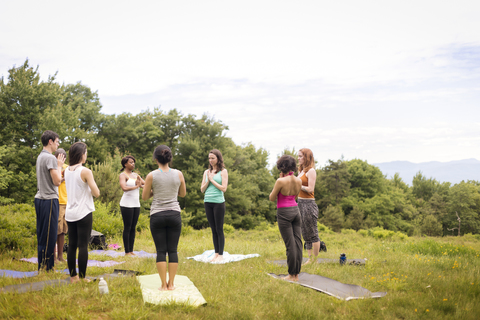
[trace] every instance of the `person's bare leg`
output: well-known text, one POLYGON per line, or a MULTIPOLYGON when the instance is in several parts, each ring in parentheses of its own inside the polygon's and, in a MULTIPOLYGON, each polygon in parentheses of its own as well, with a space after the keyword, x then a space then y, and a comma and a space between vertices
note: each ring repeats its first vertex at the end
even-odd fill
POLYGON ((309 249, 307 250, 309 258, 303 265, 306 265, 310 263, 314 263, 317 262, 317 258, 319 253, 320 246, 320 242, 314 242, 316 243, 312 243, 312 249, 309 249))
POLYGON ((312 249, 307 249, 308 257, 309 257, 307 261, 304 263, 302 264, 305 265, 312 263, 313 260, 312 255, 312 249))
POLYGON ((170 290, 174 290, 175 288, 174 283, 174 279, 176 275, 178 267, 178 263, 171 263, 171 261, 168 265, 168 269, 169 279, 167 285, 167 289, 170 290))
POLYGON ((61 262, 65 262, 67 260, 64 260, 63 255, 63 250, 65 238, 65 234, 61 233, 63 234, 61 234, 57 236, 57 261, 61 262))
POLYGON ((158 272, 162 283, 162 286, 158 289, 161 290, 167 290, 167 283, 166 279, 167 265, 166 261, 162 261, 164 262, 158 262, 156 263, 157 269, 158 272))
POLYGON ((312 248, 311 253, 313 254, 313 258, 314 258, 313 262, 317 262, 317 258, 319 253, 320 246, 320 242, 318 241, 319 242, 312 243, 312 248))

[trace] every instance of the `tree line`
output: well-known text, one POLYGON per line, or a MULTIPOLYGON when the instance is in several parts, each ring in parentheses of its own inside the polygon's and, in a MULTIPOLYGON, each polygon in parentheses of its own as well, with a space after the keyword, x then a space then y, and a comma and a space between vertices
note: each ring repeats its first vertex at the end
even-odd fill
MULTIPOLYGON (((151 154, 157 145, 167 144, 175 154, 171 165, 184 173, 187 186, 187 196, 181 200, 184 223, 200 229, 208 226, 203 207, 203 195, 200 191, 202 175, 208 164, 208 152, 215 148, 222 151, 229 174, 229 187, 225 194, 227 211, 224 222, 238 228, 250 229, 275 221, 275 204, 268 201, 268 196, 278 175, 276 168, 268 168, 268 152, 249 143, 238 145, 226 136, 227 126, 220 121, 204 116, 185 115, 175 109, 166 112, 158 108, 143 111, 135 115, 128 113, 109 115, 101 113, 102 106, 98 94, 80 82, 73 84, 58 84, 55 73, 42 82, 38 69, 31 66, 28 60, 20 66, 8 69, 8 82, 2 76, 0 83, 0 206, 12 203, 32 203, 36 190, 35 161, 42 148, 40 137, 43 131, 48 129, 59 133, 62 148, 66 150, 75 142, 82 141, 88 145, 87 166, 91 168, 101 191, 100 201, 112 205, 113 210, 119 210, 118 205, 122 192, 117 179, 121 169, 120 160, 125 155, 133 155, 136 159, 136 171, 144 177, 156 168, 151 154)), ((379 227, 409 234, 452 235, 458 225, 456 212, 461 219, 461 233, 480 233, 480 183, 476 181, 465 181, 458 184, 442 183, 417 173, 410 187, 397 175, 389 179, 376 167, 360 159, 330 161, 318 168, 315 195, 320 214, 320 222, 336 231, 346 228, 358 230, 379 227)), ((142 202, 142 213, 148 212, 149 202, 142 202)), ((283 151, 296 156, 295 150, 283 151)))

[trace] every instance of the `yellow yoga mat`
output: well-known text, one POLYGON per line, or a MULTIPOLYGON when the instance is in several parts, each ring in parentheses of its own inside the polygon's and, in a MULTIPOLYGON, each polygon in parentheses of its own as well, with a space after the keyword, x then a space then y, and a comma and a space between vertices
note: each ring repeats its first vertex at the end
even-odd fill
POLYGON ((199 291, 188 277, 179 275, 176 275, 174 283, 176 290, 161 291, 157 289, 161 286, 161 281, 158 274, 137 276, 137 280, 140 282, 143 299, 145 303, 160 304, 158 305, 175 303, 195 306, 199 306, 207 303, 199 291))

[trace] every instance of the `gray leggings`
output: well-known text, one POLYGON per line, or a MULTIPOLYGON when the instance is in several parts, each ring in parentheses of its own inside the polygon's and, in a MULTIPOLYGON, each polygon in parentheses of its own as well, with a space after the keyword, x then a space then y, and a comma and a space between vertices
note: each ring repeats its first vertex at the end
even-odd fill
POLYGON ((291 275, 296 275, 300 273, 303 258, 302 253, 301 226, 301 217, 297 206, 292 207, 277 208, 277 220, 278 226, 286 247, 288 273, 291 275))

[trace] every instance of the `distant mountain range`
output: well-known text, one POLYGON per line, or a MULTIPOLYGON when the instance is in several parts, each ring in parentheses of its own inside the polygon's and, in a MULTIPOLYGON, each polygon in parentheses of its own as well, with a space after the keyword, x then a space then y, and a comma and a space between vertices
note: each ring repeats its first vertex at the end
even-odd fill
POLYGON ((425 178, 433 178, 440 182, 450 182, 453 184, 459 183, 463 180, 473 180, 480 181, 480 161, 475 159, 467 159, 465 160, 461 160, 446 162, 436 162, 438 161, 419 163, 414 163, 406 161, 397 161, 373 164, 374 165, 380 168, 380 170, 390 178, 394 176, 394 174, 398 172, 403 181, 411 186, 413 178, 420 170, 425 178))

